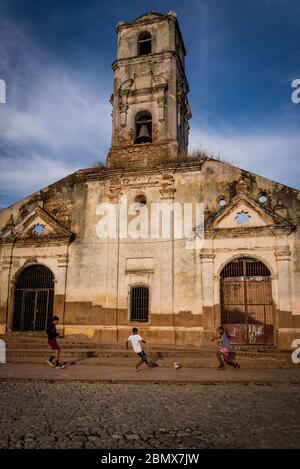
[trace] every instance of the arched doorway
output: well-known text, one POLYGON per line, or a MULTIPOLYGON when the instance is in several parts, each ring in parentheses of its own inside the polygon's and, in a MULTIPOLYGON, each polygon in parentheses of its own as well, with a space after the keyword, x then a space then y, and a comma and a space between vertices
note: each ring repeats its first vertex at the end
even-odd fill
POLYGON ((221 273, 221 322, 224 328, 230 332, 232 336, 232 342, 238 344, 255 344, 272 345, 274 341, 273 330, 274 317, 273 310, 271 279, 271 274, 268 268, 261 262, 256 259, 248 257, 241 257, 235 259, 225 266, 221 273))
POLYGON ((15 287, 13 325, 13 331, 40 331, 45 330, 53 311, 54 283, 54 277, 51 271, 46 267, 42 265, 31 265, 23 270, 17 279, 15 287))

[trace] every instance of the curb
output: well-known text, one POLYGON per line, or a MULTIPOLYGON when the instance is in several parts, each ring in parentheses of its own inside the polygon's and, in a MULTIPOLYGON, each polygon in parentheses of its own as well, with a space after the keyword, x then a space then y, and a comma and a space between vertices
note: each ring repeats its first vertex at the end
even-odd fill
POLYGON ((24 383, 29 382, 36 383, 59 384, 75 383, 92 384, 128 384, 143 385, 147 384, 158 385, 202 385, 250 385, 271 386, 284 384, 295 385, 300 385, 300 379, 295 379, 263 380, 251 380, 247 379, 233 380, 232 379, 226 380, 174 380, 170 379, 166 380, 150 380, 116 379, 102 379, 56 378, 57 379, 49 378, 33 378, 11 377, 0 377, 0 382, 22 382, 24 383))

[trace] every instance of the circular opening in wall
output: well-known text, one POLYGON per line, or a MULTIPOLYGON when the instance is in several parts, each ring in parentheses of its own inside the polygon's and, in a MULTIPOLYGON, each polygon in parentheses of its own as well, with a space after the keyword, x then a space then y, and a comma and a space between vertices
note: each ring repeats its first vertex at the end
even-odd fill
POLYGON ((137 203, 141 206, 142 206, 146 205, 147 201, 146 197, 143 195, 138 195, 137 197, 136 195, 135 202, 136 203, 137 203))
POLYGON ((227 203, 226 198, 225 200, 225 196, 224 198, 223 196, 219 198, 218 201, 219 206, 222 207, 226 205, 227 203))
POLYGON ((237 224, 240 225, 248 224, 251 217, 248 212, 247 212, 243 210, 240 212, 238 212, 235 218, 237 224))
POLYGON ((34 225, 32 231, 35 235, 39 236, 43 234, 44 234, 45 230, 45 226, 39 223, 38 223, 34 225))
POLYGON ((266 193, 261 193, 260 195, 259 193, 258 200, 261 204, 262 204, 266 203, 268 199, 268 197, 266 193))
POLYGON ((52 212, 52 214, 55 218, 56 217, 59 215, 59 211, 56 209, 55 208, 52 212))

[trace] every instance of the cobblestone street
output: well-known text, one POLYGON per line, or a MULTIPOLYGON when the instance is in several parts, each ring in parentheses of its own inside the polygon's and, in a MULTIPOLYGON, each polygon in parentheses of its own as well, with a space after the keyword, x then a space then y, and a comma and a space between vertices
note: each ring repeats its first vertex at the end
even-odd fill
POLYGON ((122 384, 118 385, 74 383, 70 384, 24 383, 9 383, 1 382, 0 414, 1 418, 0 441, 0 448, 215 448, 296 448, 300 446, 300 390, 298 385, 259 386, 255 385, 168 385, 142 384, 138 385, 122 384))

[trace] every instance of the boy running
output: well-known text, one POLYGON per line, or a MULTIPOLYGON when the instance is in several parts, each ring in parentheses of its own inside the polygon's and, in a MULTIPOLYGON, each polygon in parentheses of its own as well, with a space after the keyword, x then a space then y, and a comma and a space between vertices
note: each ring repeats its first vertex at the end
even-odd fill
POLYGON ((235 368, 240 368, 240 365, 235 361, 229 359, 229 355, 232 351, 232 346, 230 340, 230 335, 226 332, 225 331, 223 327, 219 327, 218 330, 219 336, 215 337, 210 341, 212 341, 220 339, 221 343, 221 347, 220 349, 216 354, 219 361, 219 369, 225 369, 225 366, 224 361, 229 365, 234 367, 235 368))
POLYGON ((134 327, 132 330, 132 335, 130 335, 126 342, 126 348, 128 351, 128 346, 129 342, 131 342, 134 352, 141 358, 140 362, 136 365, 136 371, 138 371, 138 367, 144 363, 145 362, 149 368, 151 366, 148 362, 146 354, 142 348, 141 342, 142 343, 146 343, 138 333, 138 329, 134 327))
POLYGON ((54 316, 50 325, 46 330, 46 332, 48 336, 48 343, 52 350, 52 354, 47 362, 50 366, 55 367, 58 369, 66 368, 65 367, 64 365, 59 363, 60 348, 58 344, 56 339, 59 335, 56 330, 56 325, 57 325, 59 321, 59 317, 55 316, 54 316), (54 357, 55 359, 55 365, 54 362, 54 357))

